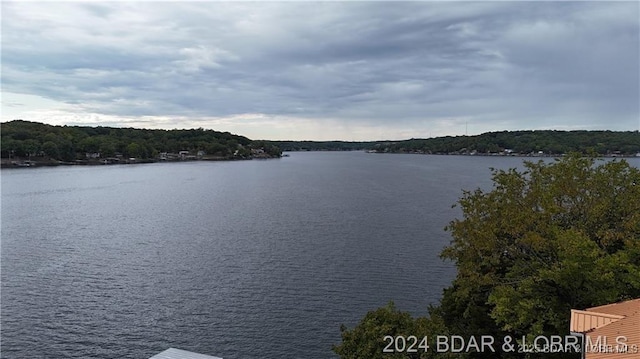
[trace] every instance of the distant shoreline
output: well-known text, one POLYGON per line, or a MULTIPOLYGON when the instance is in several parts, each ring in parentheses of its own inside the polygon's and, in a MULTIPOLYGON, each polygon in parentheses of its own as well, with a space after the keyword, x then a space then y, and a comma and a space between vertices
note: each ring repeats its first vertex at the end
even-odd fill
MULTIPOLYGON (((380 152, 367 150, 366 153, 383 154, 406 154, 427 155, 450 156, 463 156, 486 157, 518 157, 539 158, 562 157, 569 155, 565 153, 559 154, 534 154, 512 153, 433 153, 411 152, 380 152)), ((633 155, 627 154, 603 154, 605 155, 598 154, 596 158, 640 158, 640 154, 633 155)))
POLYGON ((539 154, 557 156, 563 153, 579 152, 588 155, 592 153, 598 156, 625 157, 633 157, 640 152, 640 132, 636 131, 569 131, 540 130, 536 131, 511 131, 489 132, 478 135, 466 136, 450 136, 392 141, 347 142, 341 141, 269 141, 284 151, 303 150, 366 150, 387 153, 451 154, 470 155, 510 155, 535 156, 539 154))
POLYGON ((97 159, 69 161, 62 161, 40 157, 24 158, 16 158, 12 159, 4 158, 0 159, 0 168, 5 169, 16 168, 38 168, 47 167, 70 166, 115 166, 137 164, 160 163, 177 163, 207 161, 243 161, 257 159, 272 159, 281 157, 250 157, 246 158, 236 157, 237 158, 215 157, 211 156, 202 158, 192 159, 172 159, 168 160, 154 159, 139 159, 131 158, 118 161, 109 161, 106 159, 97 159))
MULTIPOLYGON (((274 159, 285 157, 289 157, 288 153, 281 156, 266 156, 242 158, 240 157, 217 157, 213 156, 200 158, 176 159, 123 159, 117 162, 105 162, 106 159, 94 159, 70 161, 61 161, 38 157, 33 157, 32 160, 19 158, 15 159, 2 158, 0 161, 0 168, 4 169, 15 168, 35 168, 65 166, 105 166, 156 163, 177 163, 207 161, 238 161, 274 159)), ((491 157, 508 157, 531 158, 557 158, 567 156, 567 154, 549 154, 493 153, 432 153, 410 152, 386 152, 371 150, 295 150, 285 152, 364 152, 370 154, 420 155, 447 156, 491 157)), ((609 154, 605 155, 598 155, 597 158, 636 158, 640 159, 640 154, 633 155, 621 154, 609 154)))

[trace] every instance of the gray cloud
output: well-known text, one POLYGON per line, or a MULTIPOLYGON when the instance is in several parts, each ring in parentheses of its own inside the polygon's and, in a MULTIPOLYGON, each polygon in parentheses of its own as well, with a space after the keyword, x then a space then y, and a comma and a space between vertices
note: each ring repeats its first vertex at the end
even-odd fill
MULTIPOLYGON (((509 129, 568 128, 631 130, 639 128, 639 4, 635 2, 598 3, 590 2, 478 2, 462 3, 428 2, 224 3, 216 2, 194 3, 26 3, 2 2, 2 92, 36 95, 76 106, 74 121, 84 112, 109 116, 110 123, 148 115, 138 123, 148 123, 154 117, 177 117, 172 127, 182 127, 178 121, 193 122, 252 114, 265 115, 273 126, 275 119, 324 120, 367 128, 397 128, 396 134, 416 133, 410 137, 426 136, 433 128, 437 134, 460 134, 461 123, 471 123, 475 132, 509 129)), ((292 136, 306 136, 289 131, 292 136)))

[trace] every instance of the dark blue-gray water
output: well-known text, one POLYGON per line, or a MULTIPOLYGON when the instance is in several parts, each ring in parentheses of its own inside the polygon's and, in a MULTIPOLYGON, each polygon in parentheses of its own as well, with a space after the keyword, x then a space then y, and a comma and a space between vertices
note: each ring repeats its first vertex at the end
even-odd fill
POLYGON ((521 158, 389 155, 350 152, 342 153, 295 153, 278 160, 230 162, 200 162, 94 167, 64 167, 2 171, 1 274, 1 358, 126 358, 145 359, 171 346, 230 359, 271 358, 335 358, 330 346, 340 343, 339 325, 354 326, 367 312, 394 300, 399 309, 424 316, 428 305, 436 302, 455 274, 454 266, 439 259, 438 254, 451 238, 442 228, 460 212, 452 207, 464 189, 490 188, 490 167, 503 168, 521 166, 521 158))

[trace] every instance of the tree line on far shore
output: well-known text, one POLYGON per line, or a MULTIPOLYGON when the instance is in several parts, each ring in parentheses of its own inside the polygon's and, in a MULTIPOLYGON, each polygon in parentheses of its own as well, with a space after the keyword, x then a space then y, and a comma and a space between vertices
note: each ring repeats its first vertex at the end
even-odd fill
POLYGON ((245 137, 229 133, 202 129, 186 129, 160 130, 125 128, 70 126, 55 126, 34 122, 16 120, 1 124, 1 158, 24 158, 32 156, 47 157, 63 161, 72 161, 86 158, 87 154, 99 154, 101 158, 119 156, 146 159, 157 158, 162 152, 173 153, 187 151, 194 154, 198 152, 221 158, 248 158, 258 150, 269 156, 278 157, 282 154, 278 147, 264 141, 253 141, 245 137))
POLYGON ((463 154, 514 154, 525 155, 532 154, 559 155, 574 152, 586 154, 631 156, 640 152, 640 133, 636 131, 568 131, 541 130, 537 131, 512 131, 490 132, 472 136, 450 136, 422 139, 413 139, 397 141, 378 141, 358 142, 336 141, 270 141, 286 151, 313 151, 317 150, 332 151, 365 150, 387 153, 463 154))
POLYGON ((491 132, 473 136, 454 136, 396 141, 254 141, 243 136, 201 128, 191 129, 160 130, 125 128, 72 126, 56 126, 20 120, 1 123, 1 158, 25 158, 31 156, 42 156, 65 161, 72 161, 85 158, 87 154, 99 153, 102 158, 119 155, 144 159, 157 158, 161 152, 174 153, 187 151, 193 154, 199 152, 220 158, 247 158, 259 151, 269 157, 279 157, 283 151, 337 151, 364 150, 385 153, 464 154, 559 155, 571 152, 604 156, 633 156, 640 153, 640 133, 636 131, 557 131, 553 130, 531 131, 513 131, 491 132))

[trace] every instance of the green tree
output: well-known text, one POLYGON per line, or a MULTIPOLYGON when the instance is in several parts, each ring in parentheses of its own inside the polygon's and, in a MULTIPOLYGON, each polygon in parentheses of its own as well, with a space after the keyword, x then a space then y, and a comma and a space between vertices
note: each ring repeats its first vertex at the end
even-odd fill
POLYGON ((228 147, 221 144, 217 142, 214 142, 209 144, 203 149, 207 152, 205 153, 222 156, 227 155, 228 151, 228 147))
POLYGON ((141 146, 137 143, 130 143, 126 148, 126 155, 130 157, 140 157, 142 154, 142 150, 141 146))
POLYGON ((437 356, 434 349, 435 341, 434 335, 447 335, 447 330, 436 308, 430 308, 430 318, 413 318, 409 313, 399 311, 391 301, 387 306, 368 312, 356 327, 350 330, 343 326, 341 328, 342 344, 333 347, 333 351, 345 359, 380 359, 409 358, 413 359, 424 358, 455 358, 444 354, 437 356), (400 349, 412 346, 415 352, 395 351, 395 341, 396 337, 401 337, 398 347, 400 349), (385 348, 392 352, 384 352, 385 348))
POLYGON ((25 156, 36 156, 40 148, 40 145, 38 141, 33 139, 28 139, 24 141, 23 142, 24 146, 25 156))
POLYGON ((59 153, 57 145, 53 142, 52 141, 48 141, 42 144, 42 151, 48 156, 52 158, 57 158, 59 157, 59 153))
POLYGON ((480 191, 467 192, 459 202, 465 217, 453 221, 448 228, 453 236, 453 244, 443 251, 442 256, 455 262, 458 269, 456 284, 466 292, 483 289, 488 314, 502 330, 522 335, 559 334, 567 331, 569 309, 581 308, 628 299, 640 296, 640 171, 624 161, 611 161, 597 165, 594 159, 573 155, 552 164, 526 162, 526 171, 493 171, 494 189, 489 192, 480 191))
MULTIPOLYGON (((454 239, 441 255, 445 259, 453 261, 457 268, 457 275, 451 286, 444 290, 440 305, 431 311, 425 323, 441 322, 444 327, 437 330, 467 337, 473 335, 489 335, 499 338, 509 335, 515 338, 569 334, 570 308, 581 309, 640 297, 640 169, 631 166, 625 161, 598 161, 573 154, 551 163, 526 161, 524 170, 493 170, 493 188, 489 191, 465 191, 459 202, 463 216, 452 221, 447 228, 454 239)), ((361 323, 353 332, 365 330, 373 335, 344 335, 340 348, 372 347, 379 333, 361 323)), ((523 358, 519 353, 466 353, 457 358, 523 358)), ((531 354, 526 358, 579 358, 578 354, 556 353, 531 354)), ((394 332, 388 325, 394 322, 383 321, 385 332, 394 332)), ((403 330, 408 325, 401 321, 394 325, 403 330)), ((336 351, 343 358, 353 358, 344 352, 336 351)))
POLYGON ((79 141, 78 145, 80 150, 85 152, 86 153, 94 153, 99 152, 100 146, 101 146, 100 141, 97 137, 86 137, 79 141))
POLYGON ((101 153, 102 157, 111 157, 115 156, 116 148, 116 142, 110 139, 105 139, 100 145, 99 152, 101 153))
POLYGON ((11 139, 13 138, 3 138, 0 142, 1 150, 3 158, 9 158, 17 156, 22 156, 23 152, 23 148, 22 141, 11 139))

